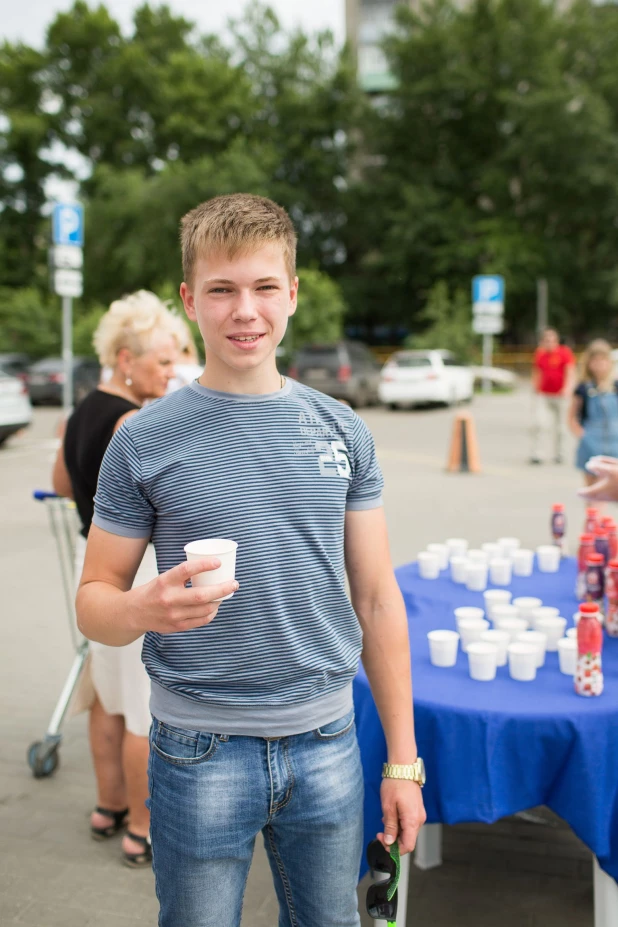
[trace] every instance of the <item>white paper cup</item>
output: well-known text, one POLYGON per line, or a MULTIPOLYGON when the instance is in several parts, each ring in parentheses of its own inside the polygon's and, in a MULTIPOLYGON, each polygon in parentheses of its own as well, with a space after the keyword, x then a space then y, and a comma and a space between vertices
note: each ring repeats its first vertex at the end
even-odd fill
POLYGON ((489 569, 490 580, 493 585, 506 586, 510 584, 512 579, 512 567, 511 560, 507 558, 497 558, 490 561, 489 569))
POLYGON ((519 619, 519 614, 518 609, 512 604, 500 603, 492 606, 492 610, 491 617, 496 627, 497 623, 505 619, 519 619))
MULTIPOLYGON (((200 559, 211 556, 215 556, 221 561, 221 566, 217 569, 196 574, 191 579, 192 587, 199 587, 215 585, 235 578, 236 553, 238 546, 237 542, 229 539, 214 538, 197 540, 185 545, 184 550, 188 561, 200 559)), ((223 601, 232 597, 233 592, 221 599, 214 601, 223 601)))
POLYGON ((450 566, 451 578, 454 583, 465 584, 466 580, 467 567, 468 561, 466 556, 454 556, 450 558, 450 566))
POLYGON ((435 666, 442 667, 451 667, 455 665, 457 657, 459 639, 459 635, 456 631, 448 630, 433 630, 428 633, 428 637, 431 663, 435 666))
POLYGON ((520 549, 520 540, 513 537, 505 537, 497 539, 499 544, 502 557, 511 558, 515 550, 520 549))
POLYGON ((536 628, 536 622, 541 619, 547 617, 559 617, 559 609, 551 606, 541 606, 533 611, 531 617, 531 627, 536 628))
POLYGON ((537 668, 537 648, 530 644, 518 642, 514 642, 509 645, 508 651, 509 671, 511 678, 518 681, 531 681, 536 678, 537 668))
POLYGON ((480 549, 472 549, 468 551, 467 557, 469 561, 483 563, 488 564, 489 560, 489 556, 484 550, 480 549))
POLYGON ((509 605, 511 601, 512 595, 510 591, 502 589, 491 589, 484 592, 485 611, 489 619, 493 620, 493 608, 500 605, 509 605))
POLYGON ((527 621, 530 626, 534 621, 534 615, 537 610, 542 607, 542 600, 539 598, 531 596, 521 596, 513 599, 512 603, 518 610, 519 616, 527 621))
POLYGON ((434 553, 438 556, 440 570, 446 570, 449 565, 449 555, 447 545, 440 543, 432 543, 427 545, 427 551, 434 553))
POLYGON ((467 647, 472 643, 480 641, 481 634, 489 628, 489 622, 483 619, 474 619, 468 618, 459 621, 458 626, 462 651, 467 653, 467 647))
POLYGON ((528 549, 521 548, 513 551, 511 556, 513 567, 513 574, 520 577, 529 577, 533 574, 534 556, 533 551, 528 549))
POLYGON ((577 641, 578 630, 577 627, 575 627, 567 629, 565 636, 568 639, 572 639, 576 641, 577 641))
POLYGON ((528 630, 528 623, 523 619, 517 617, 515 618, 508 618, 496 619, 494 622, 495 629, 508 633, 510 638, 511 642, 515 641, 517 635, 528 630))
POLYGON ((490 629, 482 632, 480 640, 483 642, 493 644, 497 649, 497 667, 505 666, 507 662, 507 649, 510 642, 510 636, 508 632, 503 631, 496 629, 490 629))
POLYGON ((449 553, 449 557, 465 557, 468 549, 468 540, 461 538, 450 538, 445 542, 449 553))
POLYGON ((560 564, 561 556, 560 548, 554 545, 544 545, 537 548, 537 561, 540 572, 551 573, 558 572, 560 564))
POLYGON ((536 629, 541 632, 547 635, 547 650, 554 653, 558 648, 558 642, 564 635, 566 627, 566 619, 559 616, 557 617, 549 617, 538 619, 536 623, 536 629))
POLYGON ((577 642, 574 638, 564 637, 558 643, 559 665, 561 673, 574 677, 576 671, 578 650, 577 642))
POLYGON ((485 619, 485 613, 482 608, 474 606, 462 606, 454 609, 454 613, 457 625, 462 620, 481 620, 485 619))
POLYGON ((481 545, 481 550, 487 554, 489 562, 494 559, 497 559, 501 557, 501 549, 499 544, 494 542, 486 542, 481 545))
POLYGON ((481 592, 485 590, 487 586, 488 574, 488 569, 487 564, 482 562, 469 560, 466 569, 466 586, 468 590, 481 592))
POLYGON ((469 673, 472 679, 479 681, 490 681, 495 679, 496 673, 498 648, 494 643, 482 642, 469 643, 467 650, 469 662, 469 673))
POLYGON ((545 658, 547 642, 547 635, 541 631, 530 630, 517 634, 515 641, 528 644, 537 647, 537 668, 543 666, 545 662, 545 658))
POLYGON ((423 551, 418 554, 418 562, 419 576, 424 579, 430 580, 434 580, 439 577, 440 569, 440 561, 437 554, 429 551, 423 551))

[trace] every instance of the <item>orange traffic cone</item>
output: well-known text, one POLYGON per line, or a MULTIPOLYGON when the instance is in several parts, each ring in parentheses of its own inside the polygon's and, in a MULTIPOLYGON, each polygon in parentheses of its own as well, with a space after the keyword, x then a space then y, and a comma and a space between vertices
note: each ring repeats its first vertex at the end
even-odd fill
POLYGON ((453 425, 453 431, 447 468, 448 472, 466 472, 477 473, 481 472, 480 458, 473 415, 468 411, 463 411, 456 414, 453 425))

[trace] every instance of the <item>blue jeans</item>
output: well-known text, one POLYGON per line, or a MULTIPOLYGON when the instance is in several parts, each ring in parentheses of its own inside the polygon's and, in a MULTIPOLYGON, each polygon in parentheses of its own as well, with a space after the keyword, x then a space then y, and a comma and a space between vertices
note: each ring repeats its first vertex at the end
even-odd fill
POLYGON ((279 902, 279 927, 359 927, 356 890, 362 849, 363 779, 352 711, 343 718, 308 733, 275 739, 199 732, 175 728, 153 720, 149 768, 151 829, 157 895, 160 903, 159 927, 240 927, 243 896, 257 834, 262 832, 279 902))

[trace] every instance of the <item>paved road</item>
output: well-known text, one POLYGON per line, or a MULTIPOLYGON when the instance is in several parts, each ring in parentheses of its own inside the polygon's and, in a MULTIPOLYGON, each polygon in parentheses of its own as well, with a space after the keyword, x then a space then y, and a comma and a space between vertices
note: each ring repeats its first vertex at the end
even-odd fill
MULTIPOLYGON (((66 676, 72 653, 53 543, 43 507, 31 501, 31 489, 48 486, 58 410, 39 409, 32 428, 0 450, 0 581, 5 592, 1 621, 4 642, 0 652, 1 747, 0 754, 0 924, 30 927, 126 927, 130 924, 155 926, 157 909, 151 873, 126 871, 118 862, 118 843, 97 844, 88 839, 87 820, 94 793, 83 717, 66 727, 60 771, 50 780, 33 781, 24 760, 28 744, 42 734, 66 676)), ((547 540, 550 504, 565 500, 573 536, 580 524, 581 508, 573 493, 580 480, 570 465, 531 468, 526 464, 530 399, 525 390, 512 396, 477 397, 473 406, 479 437, 483 475, 444 474, 453 415, 449 410, 402 412, 368 410, 364 415, 373 432, 386 478, 385 502, 390 528, 393 558, 397 564, 411 560, 428 542, 464 534, 475 544, 506 534, 519 536, 527 546, 547 540)), ((491 828, 463 826, 446 830, 445 865, 432 873, 412 873, 410 923, 487 927, 540 927, 591 927, 590 855, 559 822, 545 814, 546 825, 507 820, 491 828)), ((259 849, 251 870, 242 927, 274 927, 278 919, 265 856, 259 849)))

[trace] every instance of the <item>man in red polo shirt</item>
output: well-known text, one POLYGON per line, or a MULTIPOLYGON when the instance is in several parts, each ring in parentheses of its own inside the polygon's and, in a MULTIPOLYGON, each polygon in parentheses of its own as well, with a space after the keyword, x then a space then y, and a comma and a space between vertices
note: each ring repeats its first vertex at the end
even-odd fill
POLYGON ((534 412, 532 464, 540 464, 542 460, 541 448, 542 434, 549 416, 553 432, 555 463, 563 463, 563 445, 565 429, 565 400, 572 392, 575 381, 575 358, 571 349, 560 344, 558 332, 554 329, 546 328, 534 356, 532 384, 535 395, 535 408, 534 412))

